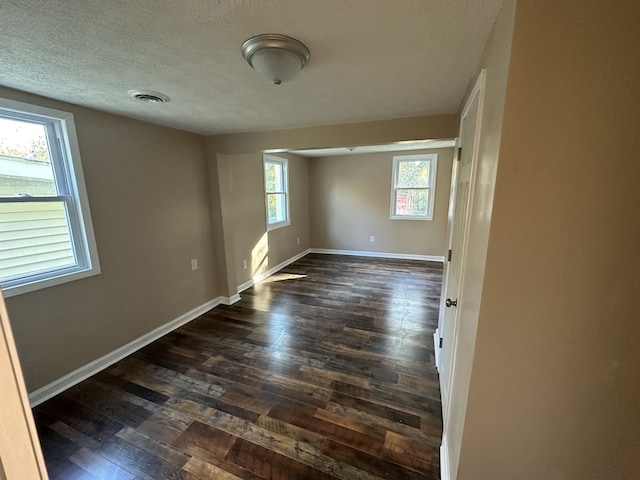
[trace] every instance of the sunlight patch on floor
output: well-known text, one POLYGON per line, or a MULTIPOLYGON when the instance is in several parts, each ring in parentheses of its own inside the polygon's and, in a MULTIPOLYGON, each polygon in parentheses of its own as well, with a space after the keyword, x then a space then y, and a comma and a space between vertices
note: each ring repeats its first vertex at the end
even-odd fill
POLYGON ((265 279, 259 283, 269 283, 279 281, 291 280, 296 279, 304 278, 308 275, 295 274, 283 273, 277 273, 265 279))

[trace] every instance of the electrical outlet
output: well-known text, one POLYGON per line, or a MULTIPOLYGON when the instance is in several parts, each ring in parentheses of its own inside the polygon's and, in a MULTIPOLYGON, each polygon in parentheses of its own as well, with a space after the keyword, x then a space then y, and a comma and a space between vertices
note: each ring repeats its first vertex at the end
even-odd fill
POLYGON ((369 240, 372 243, 376 242, 375 241, 375 237, 374 235, 370 235, 369 240))
POLYGON ((300 238, 297 238, 297 245, 300 245, 300 238))
POLYGON ((243 265, 243 269, 247 269, 248 267, 248 265, 247 260, 243 260, 242 265, 243 265))
POLYGON ((194 271, 198 269, 198 260, 196 259, 191 259, 191 267, 192 271, 194 271))

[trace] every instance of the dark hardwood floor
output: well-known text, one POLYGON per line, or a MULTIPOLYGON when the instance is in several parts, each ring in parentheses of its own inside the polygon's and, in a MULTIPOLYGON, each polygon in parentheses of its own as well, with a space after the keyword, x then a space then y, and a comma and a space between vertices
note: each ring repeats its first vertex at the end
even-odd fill
POLYGON ((434 363, 432 334, 437 324, 442 265, 428 262, 310 254, 242 294, 242 300, 231 306, 218 307, 87 380, 33 409, 51 479, 223 479, 438 479, 441 412, 438 378, 434 363))

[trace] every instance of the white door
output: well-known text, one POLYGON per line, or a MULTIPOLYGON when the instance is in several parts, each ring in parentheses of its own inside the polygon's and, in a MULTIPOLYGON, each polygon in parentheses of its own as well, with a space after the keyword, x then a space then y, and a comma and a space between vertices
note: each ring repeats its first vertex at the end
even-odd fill
MULTIPOLYGON (((441 357, 442 349, 442 336, 444 331, 446 308, 445 304, 446 292, 450 267, 450 257, 449 260, 445 260, 443 267, 443 282, 441 288, 441 296, 442 300, 440 306, 438 318, 438 326, 434 335, 434 345, 436 366, 439 372, 442 373, 441 357)), ((450 192, 447 225, 447 247, 450 251, 452 242, 452 238, 455 203, 457 189, 459 165, 459 159, 458 155, 460 150, 459 145, 460 140, 458 137, 455 142, 450 187, 450 192)))
POLYGON ((469 221, 468 215, 473 197, 473 190, 477 160, 477 140, 479 136, 479 114, 484 82, 484 69, 480 75, 462 113, 459 142, 457 179, 453 199, 453 216, 451 238, 451 256, 443 289, 442 308, 443 316, 439 329, 442 345, 439 368, 445 433, 451 398, 451 389, 457 356, 465 353, 457 351, 457 344, 462 292, 460 288, 465 266, 469 221))

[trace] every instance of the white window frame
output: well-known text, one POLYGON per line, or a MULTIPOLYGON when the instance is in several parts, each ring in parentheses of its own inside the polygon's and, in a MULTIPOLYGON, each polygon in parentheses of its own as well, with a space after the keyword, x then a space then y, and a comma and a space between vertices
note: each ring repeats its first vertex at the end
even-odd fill
POLYGON ((265 193, 265 207, 267 231, 273 230, 290 225, 289 196, 288 167, 288 159, 265 154, 263 157, 263 185, 265 193), (266 181, 266 167, 267 163, 277 164, 281 166, 283 174, 284 191, 267 192, 266 181), (285 202, 285 220, 283 221, 271 223, 269 221, 269 216, 268 205, 269 195, 281 195, 284 194, 285 202))
POLYGON ((437 154, 418 154, 393 156, 393 163, 390 214, 390 219, 399 220, 433 220, 437 171, 437 154), (425 161, 430 163, 428 186, 426 187, 416 188, 416 190, 428 190, 428 206, 426 215, 405 215, 396 213, 397 197, 398 190, 397 183, 399 169, 399 165, 403 162, 414 162, 417 161, 425 161))
POLYGON ((0 98, 0 114, 5 118, 36 121, 46 126, 51 141, 50 148, 51 162, 58 194, 53 196, 39 197, 0 197, 0 203, 21 202, 64 201, 66 209, 71 242, 77 265, 42 272, 0 282, 5 298, 69 282, 99 274, 100 268, 95 238, 90 213, 73 114, 72 113, 6 99, 0 98))

